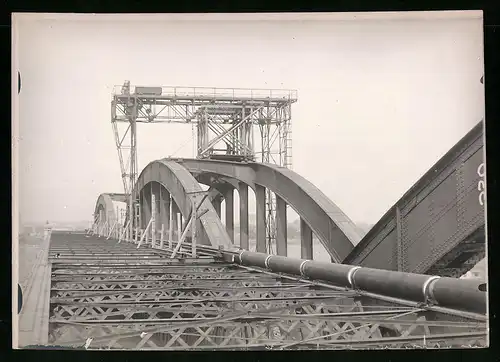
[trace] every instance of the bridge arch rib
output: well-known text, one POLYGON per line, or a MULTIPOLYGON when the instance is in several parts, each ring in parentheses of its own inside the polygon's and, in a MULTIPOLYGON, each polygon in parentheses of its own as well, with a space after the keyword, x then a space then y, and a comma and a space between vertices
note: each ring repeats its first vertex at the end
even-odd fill
POLYGON ((249 250, 248 234, 248 190, 244 197, 241 190, 249 186, 235 179, 211 174, 198 174, 195 178, 199 183, 210 187, 211 191, 209 197, 220 219, 222 217, 221 208, 222 201, 225 201, 225 211, 224 215, 226 230, 231 240, 235 245, 234 204, 235 190, 237 190, 240 203, 240 236, 239 245, 244 249, 249 250))
POLYGON ((94 211, 94 219, 100 215, 102 216, 100 222, 103 223, 107 221, 111 224, 120 219, 117 213, 117 208, 118 204, 125 204, 127 201, 127 197, 125 194, 109 193, 104 193, 99 195, 98 199, 97 199, 94 211))
MULTIPOLYGON (((191 212, 191 205, 189 193, 198 192, 203 191, 197 180, 181 165, 173 161, 167 160, 158 160, 152 162, 145 167, 141 173, 134 187, 134 192, 137 196, 148 185, 154 182, 160 184, 171 196, 183 218, 187 219, 191 212)), ((200 208, 208 211, 200 216, 200 221, 201 225, 211 245, 217 247, 221 245, 228 248, 233 245, 210 200, 206 198, 200 208)))
POLYGON ((361 238, 355 225, 330 199, 311 183, 296 173, 288 169, 270 164, 254 163, 243 163, 224 161, 187 159, 176 159, 176 161, 183 166, 197 178, 204 174, 215 175, 238 180, 255 190, 257 196, 260 188, 268 188, 293 208, 300 216, 303 221, 316 235, 334 261, 341 262, 351 251, 361 238))
POLYGON ((108 193, 104 193, 99 195, 94 208, 94 224, 97 228, 95 231, 100 234, 107 234, 115 228, 119 228, 124 219, 122 213, 126 208, 126 194, 108 193))

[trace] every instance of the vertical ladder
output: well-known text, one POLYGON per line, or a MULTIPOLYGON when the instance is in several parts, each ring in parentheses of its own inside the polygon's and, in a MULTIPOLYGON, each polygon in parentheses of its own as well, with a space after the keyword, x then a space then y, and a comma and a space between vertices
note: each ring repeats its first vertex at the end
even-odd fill
POLYGON ((289 169, 292 169, 292 128, 291 119, 290 119, 286 121, 286 125, 285 127, 286 131, 285 140, 285 149, 286 153, 285 162, 284 168, 285 167, 289 169))

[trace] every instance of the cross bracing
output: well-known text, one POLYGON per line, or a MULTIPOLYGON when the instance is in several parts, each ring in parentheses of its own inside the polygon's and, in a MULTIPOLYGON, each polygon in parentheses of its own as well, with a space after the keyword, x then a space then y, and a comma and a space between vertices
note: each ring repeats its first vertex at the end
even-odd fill
POLYGON ((440 347, 481 346, 486 344, 486 323, 484 318, 460 312, 450 314, 430 309, 417 303, 402 305, 373 297, 369 297, 357 290, 342 288, 285 274, 280 274, 227 261, 220 252, 209 247, 199 247, 199 258, 190 258, 190 243, 183 244, 178 255, 183 257, 171 259, 172 250, 153 248, 149 242, 137 249, 136 244, 81 234, 53 234, 50 251, 52 271, 49 328, 49 344, 64 347, 81 347, 87 344, 89 349, 194 350, 305 349, 440 347))

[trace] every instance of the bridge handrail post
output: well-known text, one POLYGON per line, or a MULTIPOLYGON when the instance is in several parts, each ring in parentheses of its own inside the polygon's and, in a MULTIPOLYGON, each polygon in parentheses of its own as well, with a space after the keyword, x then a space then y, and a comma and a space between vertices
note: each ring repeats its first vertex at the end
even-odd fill
POLYGON ((119 235, 118 243, 120 243, 125 233, 129 234, 128 233, 128 228, 130 221, 131 220, 129 220, 126 225, 124 230, 122 232, 120 236, 119 235))
POLYGON ((152 248, 156 248, 156 199, 154 194, 152 190, 151 193, 151 235, 152 241, 151 239, 152 248))
POLYGON ((91 232, 90 230, 89 235, 93 236, 94 235, 95 235, 100 218, 100 216, 99 214, 95 217, 94 222, 92 225, 91 232))
POLYGON ((104 231, 108 223, 108 221, 106 220, 100 230, 98 234, 100 237, 104 235, 104 231))
POLYGON ((160 249, 163 249, 164 247, 164 225, 163 222, 161 226, 160 237, 160 249))
POLYGON ((192 257, 195 258, 196 256, 196 233, 197 213, 197 209, 195 201, 195 200, 194 196, 191 200, 192 206, 192 216, 191 220, 192 224, 192 257))
POLYGON ((91 224, 89 229, 86 234, 89 235, 93 235, 94 233, 95 227, 98 219, 100 215, 92 215, 94 216, 93 221, 93 223, 91 224))
POLYGON ((114 231, 117 224, 117 221, 115 221, 106 239, 107 240, 109 240, 114 231))
POLYGON ((170 194, 169 196, 170 200, 169 205, 169 224, 168 243, 168 248, 171 250, 173 247, 173 208, 172 204, 173 200, 170 194))
POLYGON ((182 232, 181 214, 179 213, 177 213, 177 233, 178 243, 180 243, 182 232))
POLYGON ((149 233, 153 221, 153 217, 151 217, 146 228, 143 233, 137 247, 137 249, 141 246, 143 242, 149 233))
MULTIPOLYGON (((177 245, 172 254, 170 257, 171 259, 175 258, 176 254, 180 249, 185 239, 190 228, 191 224, 193 220, 193 217, 191 217, 186 225, 186 226, 179 240, 177 245)), ((178 214, 178 219, 180 218, 180 214, 178 214)))

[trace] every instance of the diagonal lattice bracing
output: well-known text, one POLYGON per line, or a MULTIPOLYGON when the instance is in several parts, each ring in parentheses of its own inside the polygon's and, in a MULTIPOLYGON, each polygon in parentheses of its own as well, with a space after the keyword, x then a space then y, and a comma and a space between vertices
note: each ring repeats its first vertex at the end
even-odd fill
POLYGON ((131 247, 115 248, 116 242, 75 237, 71 240, 60 240, 52 243, 50 252, 52 264, 49 330, 49 343, 58 346, 81 347, 87 343, 91 349, 163 349, 167 350, 264 349, 402 348, 410 346, 435 347, 485 344, 486 332, 485 322, 445 315, 416 306, 402 306, 369 298, 354 291, 239 266, 212 258, 203 260, 169 259, 169 252, 145 247, 131 247), (107 259, 101 258, 104 254, 109 254, 107 259))

